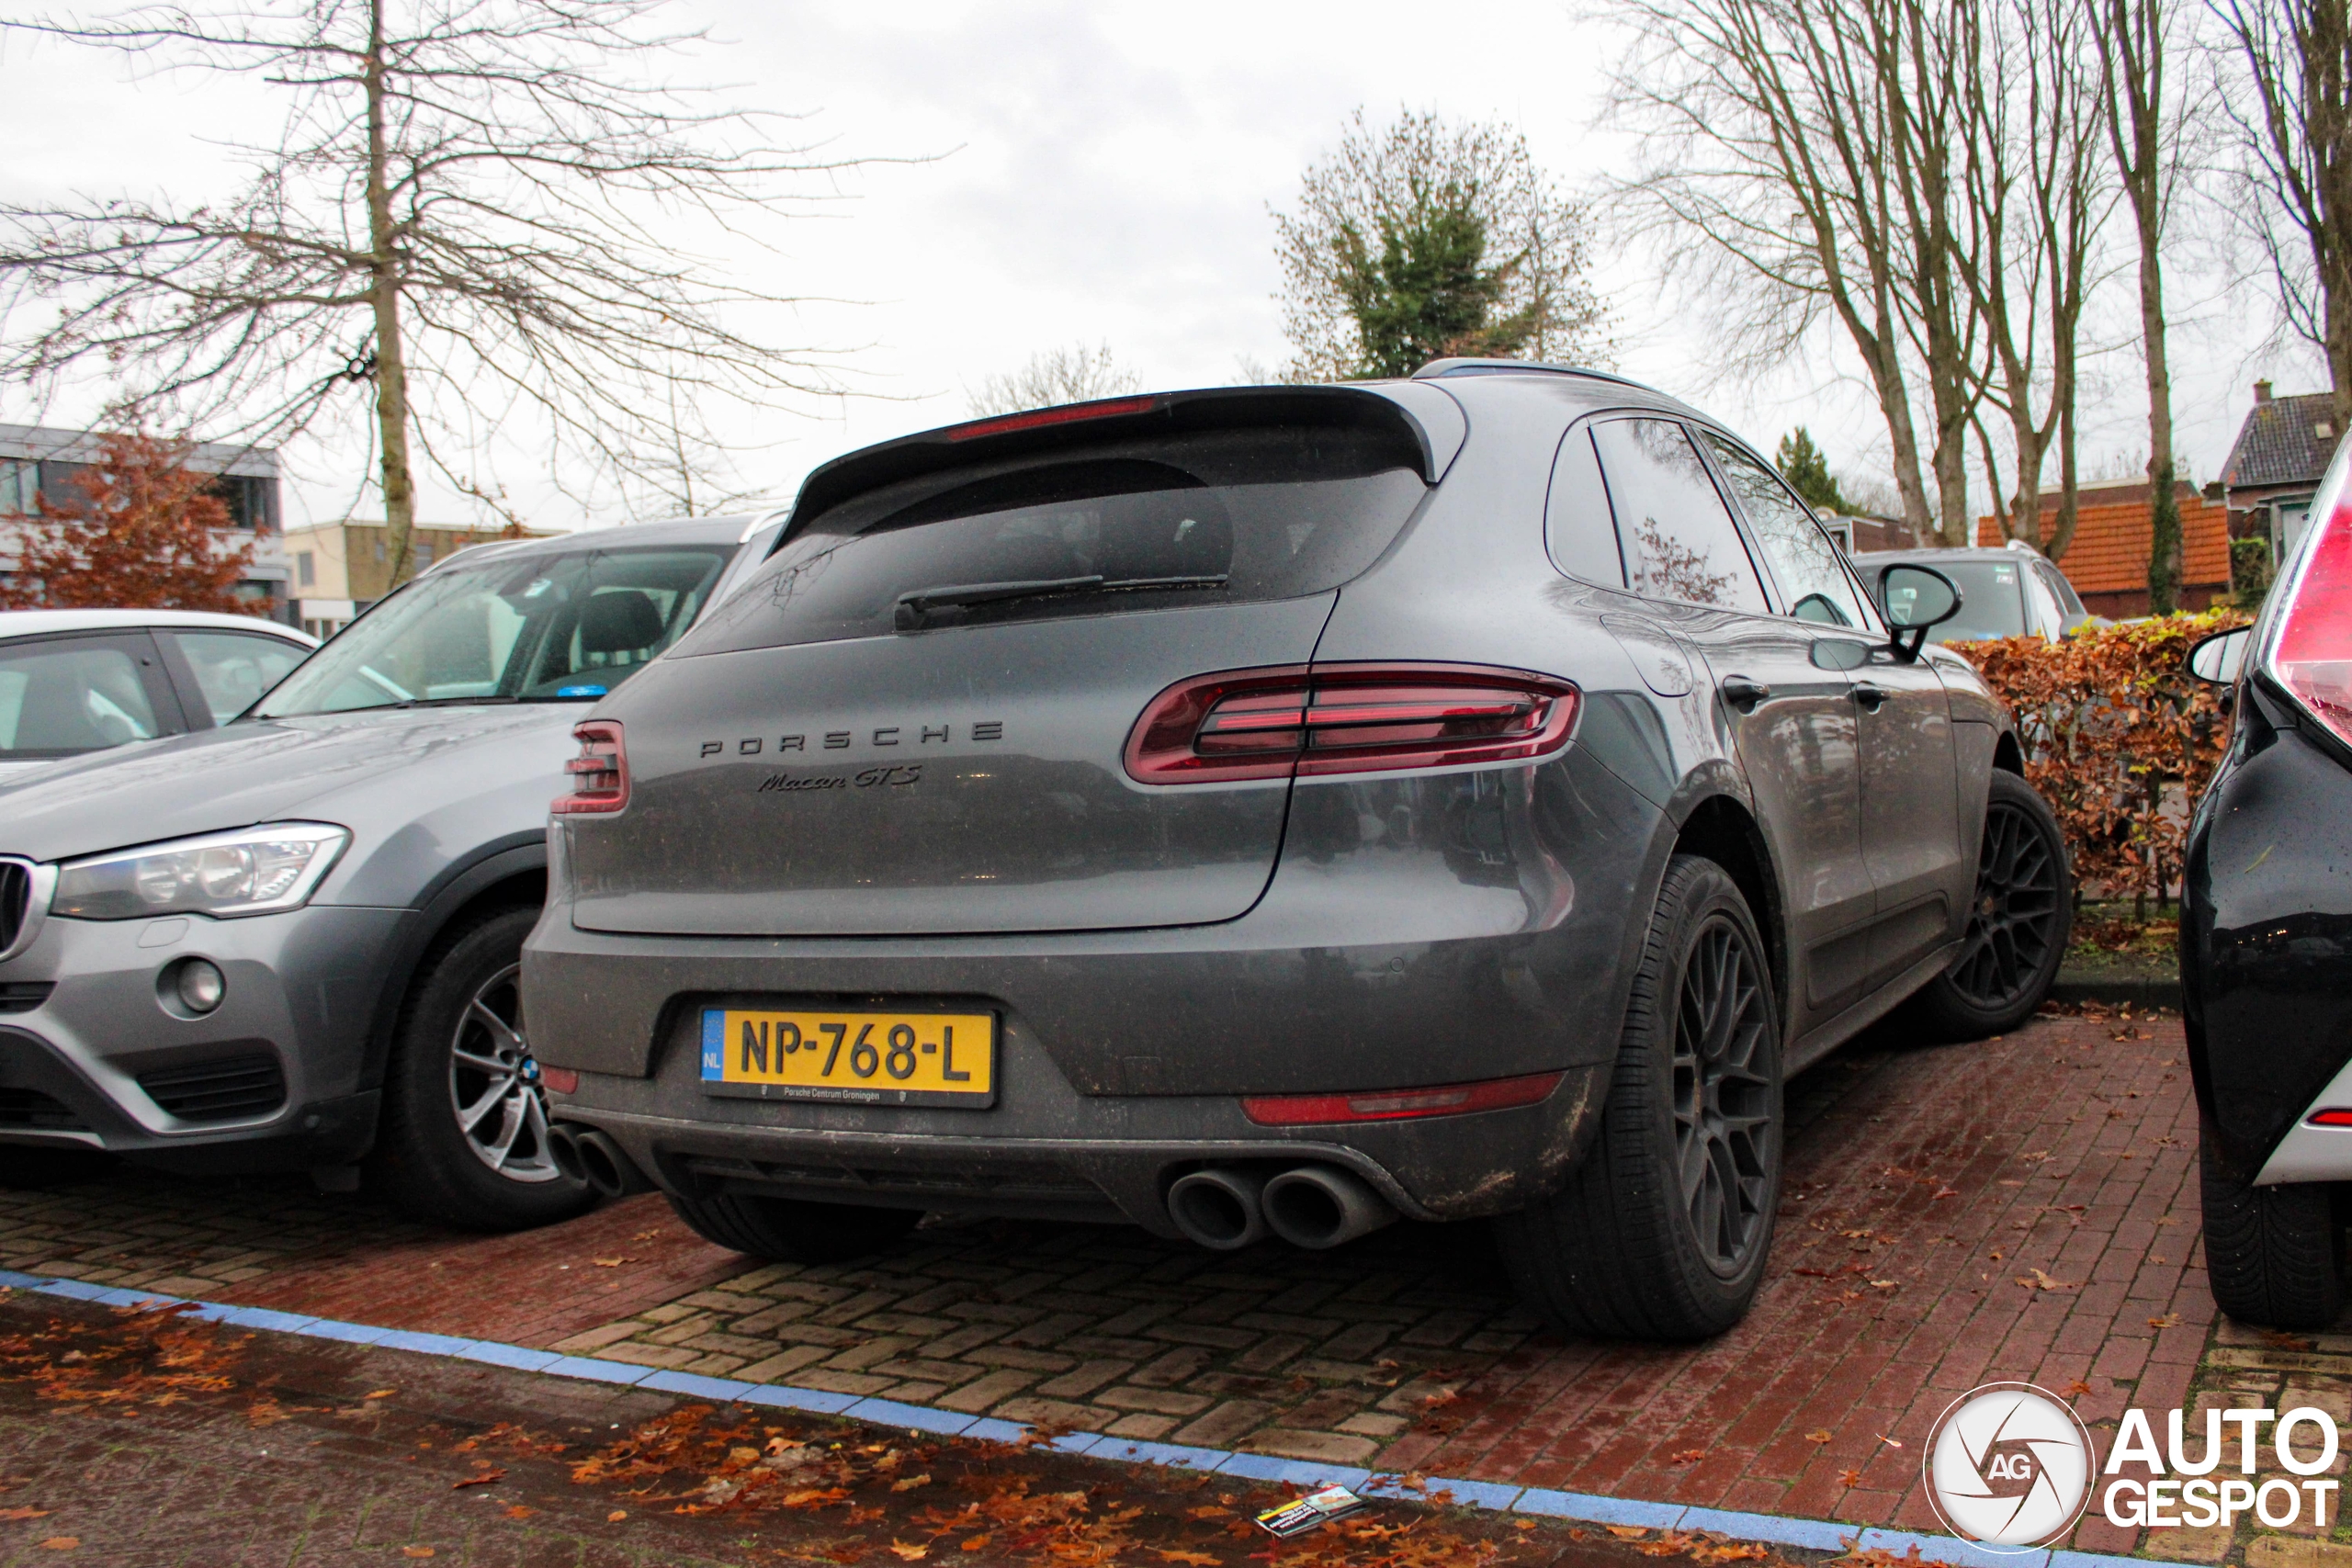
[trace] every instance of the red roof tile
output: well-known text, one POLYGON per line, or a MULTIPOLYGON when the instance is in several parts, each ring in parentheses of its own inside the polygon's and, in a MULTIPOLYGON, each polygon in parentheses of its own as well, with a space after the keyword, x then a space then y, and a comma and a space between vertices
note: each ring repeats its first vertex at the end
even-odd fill
MULTIPOLYGON (((2145 590, 2152 528, 2144 492, 2140 496, 2080 504, 2076 532, 2064 558, 2056 562, 2079 594, 2145 590)), ((2227 588, 2230 579, 2226 506, 2208 502, 2184 485, 2180 500, 2183 535, 2183 586, 2227 588)), ((1996 548, 2004 543, 1996 522, 1989 516, 1979 519, 1977 544, 1996 548)), ((2054 512, 2054 497, 2045 502, 2045 520, 2054 512)))

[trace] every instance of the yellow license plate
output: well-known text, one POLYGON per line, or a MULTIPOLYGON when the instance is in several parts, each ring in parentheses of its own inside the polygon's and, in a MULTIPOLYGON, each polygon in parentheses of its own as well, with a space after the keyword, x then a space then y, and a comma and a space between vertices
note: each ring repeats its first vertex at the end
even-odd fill
POLYGON ((707 1091, 723 1095, 886 1105, 927 1105, 981 1108, 993 1104, 996 1021, 994 1014, 813 1010, 711 1009, 704 1010, 700 1074, 707 1091))

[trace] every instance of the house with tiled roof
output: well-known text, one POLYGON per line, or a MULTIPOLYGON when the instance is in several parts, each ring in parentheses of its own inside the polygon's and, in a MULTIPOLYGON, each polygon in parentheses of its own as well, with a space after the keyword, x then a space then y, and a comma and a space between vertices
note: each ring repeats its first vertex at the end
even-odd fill
POLYGON ((2230 513, 2230 534, 2236 538, 2267 538, 2276 560, 2299 538, 2308 516, 2312 498, 2343 433, 2336 423, 2332 392, 2274 397, 2271 383, 2264 379, 2254 384, 2254 403, 2222 470, 2218 487, 2230 513))
MULTIPOLYGON (((2077 525, 2067 550, 2055 563, 2091 613, 2116 620, 2150 614, 2147 575, 2153 536, 2150 481, 2141 477, 2081 484, 2077 490, 2077 525)), ((2229 599, 2231 591, 2228 511, 2221 502, 2205 499, 2188 483, 2176 485, 2182 523, 2182 571, 2178 604, 2187 609, 2202 609, 2229 599)), ((1979 519, 1976 543, 1988 548, 2005 544, 1997 519, 1987 515, 1979 519)), ((2043 536, 2054 526, 2060 496, 2047 490, 2041 495, 2043 536)))

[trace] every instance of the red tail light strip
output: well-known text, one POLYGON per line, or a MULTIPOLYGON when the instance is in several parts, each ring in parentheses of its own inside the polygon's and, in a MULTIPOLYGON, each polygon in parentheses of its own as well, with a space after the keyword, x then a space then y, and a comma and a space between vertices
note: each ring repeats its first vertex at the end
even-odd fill
POLYGON ((1524 671, 1439 664, 1368 664, 1278 668, 1225 672, 1180 682, 1157 695, 1138 720, 1126 747, 1126 767, 1140 783, 1169 784, 1388 771, 1541 757, 1565 745, 1575 723, 1578 694, 1571 683, 1524 671))
POLYGON ((943 433, 950 443, 1034 428, 1148 412, 1159 404, 1155 395, 1089 402, 985 420, 951 427, 943 433))
POLYGON ((1246 1117, 1259 1125, 1279 1126, 1401 1120, 1471 1113, 1534 1104, 1549 1097, 1565 1074, 1555 1071, 1498 1079, 1414 1089, 1311 1095, 1244 1098, 1242 1105, 1246 1117))
POLYGON ((622 726, 615 721, 592 720, 575 726, 572 734, 582 748, 579 755, 566 761, 565 770, 573 779, 573 793, 556 798, 550 805, 555 814, 591 814, 620 812, 628 803, 630 784, 622 726))
POLYGON ((2309 1124, 2319 1126, 2352 1128, 2352 1109, 2330 1108, 2312 1112, 2307 1119, 2309 1124))

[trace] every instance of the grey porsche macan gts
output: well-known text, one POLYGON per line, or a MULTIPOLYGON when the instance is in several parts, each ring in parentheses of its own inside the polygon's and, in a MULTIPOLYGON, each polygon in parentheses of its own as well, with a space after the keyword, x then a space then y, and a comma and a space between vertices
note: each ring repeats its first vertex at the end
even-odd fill
POLYGON ((526 951, 523 999, 550 1094, 553 1153, 610 1192, 657 1185, 706 1237, 755 1256, 814 1262, 884 1247, 929 1211, 1123 1221, 1214 1247, 1335 1245, 1390 1222, 1487 1219, 1527 1301, 1568 1331, 1681 1340, 1724 1331, 1747 1311, 1769 1252, 1781 1174, 1783 1081, 1894 1008, 1945 1039, 2002 1032, 2040 1004, 2064 949, 2071 886, 2055 819, 2024 782, 2008 717, 1962 659, 1922 642, 1960 597, 1932 569, 1897 564, 1867 587, 1766 463, 1694 410, 1613 377, 1504 362, 1441 361, 1406 381, 1144 395, 981 421, 859 450, 813 472, 775 550, 743 587, 579 726, 574 792, 556 802, 548 900, 526 951))

